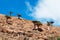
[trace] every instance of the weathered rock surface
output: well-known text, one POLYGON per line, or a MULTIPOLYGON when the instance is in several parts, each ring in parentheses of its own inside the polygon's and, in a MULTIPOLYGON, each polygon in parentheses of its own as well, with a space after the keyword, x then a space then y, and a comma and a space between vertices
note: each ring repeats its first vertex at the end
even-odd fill
MULTIPOLYGON (((56 37, 60 36, 60 27, 50 26, 46 26, 48 25, 44 24, 41 26, 39 26, 39 27, 40 28, 36 30, 32 30, 34 29, 34 23, 30 20, 25 20, 20 18, 19 20, 17 17, 11 17, 7 19, 5 15, 1 15, 0 13, 0 40, 48 40, 48 37, 52 37, 50 36, 56 37)), ((35 26, 37 27, 38 27, 38 26, 35 26)))

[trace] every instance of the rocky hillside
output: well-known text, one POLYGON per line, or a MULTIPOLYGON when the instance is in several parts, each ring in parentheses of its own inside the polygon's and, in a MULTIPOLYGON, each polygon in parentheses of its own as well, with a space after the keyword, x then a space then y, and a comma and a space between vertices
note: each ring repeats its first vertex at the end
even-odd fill
POLYGON ((0 14, 0 40, 49 40, 49 37, 56 37, 60 36, 60 27, 51 26, 47 26, 47 24, 41 24, 37 25, 35 21, 35 24, 34 22, 30 20, 26 20, 21 18, 19 19, 16 17, 11 17, 0 14))

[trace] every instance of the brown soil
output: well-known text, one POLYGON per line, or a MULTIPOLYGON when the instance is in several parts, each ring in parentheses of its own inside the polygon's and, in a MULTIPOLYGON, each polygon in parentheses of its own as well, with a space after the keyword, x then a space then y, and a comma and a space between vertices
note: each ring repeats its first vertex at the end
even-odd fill
POLYGON ((8 20, 5 15, 2 15, 0 14, 0 40, 48 40, 48 37, 57 37, 60 36, 60 27, 55 27, 55 26, 48 26, 46 24, 43 24, 43 25, 39 26, 39 29, 38 26, 36 25, 36 29, 34 29, 34 23, 31 20, 26 20, 21 18, 19 19, 17 17, 11 17, 11 18, 8 18, 8 20), (34 30, 33 30, 34 29, 34 30))

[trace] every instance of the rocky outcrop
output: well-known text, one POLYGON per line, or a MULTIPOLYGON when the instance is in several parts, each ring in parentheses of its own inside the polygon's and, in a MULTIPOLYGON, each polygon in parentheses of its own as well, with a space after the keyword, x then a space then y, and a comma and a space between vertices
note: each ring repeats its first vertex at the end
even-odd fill
POLYGON ((31 20, 26 20, 21 18, 19 19, 16 17, 11 17, 7 18, 7 16, 3 15, 0 14, 0 36, 1 40, 6 40, 4 39, 9 40, 48 40, 48 37, 56 37, 60 36, 60 27, 51 26, 47 26, 46 24, 39 25, 39 29, 38 26, 34 24, 31 20), (35 26, 37 27, 35 28, 37 29, 33 30, 35 26))

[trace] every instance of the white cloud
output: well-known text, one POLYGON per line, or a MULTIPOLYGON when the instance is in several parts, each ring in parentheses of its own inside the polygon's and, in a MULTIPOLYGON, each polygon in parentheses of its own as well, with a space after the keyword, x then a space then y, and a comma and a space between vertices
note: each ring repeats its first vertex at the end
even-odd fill
POLYGON ((47 18, 59 19, 60 17, 60 0, 43 0, 41 1, 39 0, 38 3, 34 8, 35 11, 32 12, 33 17, 37 19, 44 17, 44 18, 49 17, 47 18))
POLYGON ((60 26, 60 0, 39 0, 37 4, 34 8, 33 10, 32 7, 29 2, 26 3, 28 8, 32 13, 29 15, 35 18, 36 20, 40 20, 40 18, 51 18, 55 20, 56 22, 55 21, 54 25, 58 25, 59 24, 60 26))
POLYGON ((28 1, 24 3, 26 4, 29 11, 32 11, 32 7, 28 1))

